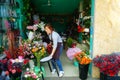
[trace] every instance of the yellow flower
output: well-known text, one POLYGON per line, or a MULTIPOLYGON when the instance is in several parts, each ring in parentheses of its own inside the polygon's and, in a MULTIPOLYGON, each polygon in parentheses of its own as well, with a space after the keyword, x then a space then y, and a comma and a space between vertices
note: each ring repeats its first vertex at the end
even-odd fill
POLYGON ((40 49, 36 47, 37 48, 32 48, 32 51, 33 53, 38 51, 40 49))

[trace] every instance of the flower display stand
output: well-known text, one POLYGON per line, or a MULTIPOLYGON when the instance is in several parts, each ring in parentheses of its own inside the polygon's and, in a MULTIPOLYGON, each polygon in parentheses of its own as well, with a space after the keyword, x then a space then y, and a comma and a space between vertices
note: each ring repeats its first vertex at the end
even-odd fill
POLYGON ((100 73, 100 80, 120 80, 120 77, 117 75, 113 76, 109 76, 103 73, 100 73))
POLYGON ((79 64, 79 78, 82 80, 86 80, 88 76, 89 64, 83 65, 79 64))

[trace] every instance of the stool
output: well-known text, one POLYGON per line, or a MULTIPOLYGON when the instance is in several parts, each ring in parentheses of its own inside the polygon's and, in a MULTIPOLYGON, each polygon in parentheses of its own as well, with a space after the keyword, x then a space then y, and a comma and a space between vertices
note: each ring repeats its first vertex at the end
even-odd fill
POLYGON ((43 63, 47 62, 48 64, 48 66, 50 70, 51 73, 52 71, 51 64, 50 64, 52 60, 54 61, 53 64, 54 66, 55 64, 55 68, 58 76, 59 76, 59 72, 57 68, 57 64, 55 60, 52 59, 51 60, 43 62, 39 62, 42 63, 43 63))
MULTIPOLYGON (((57 64, 55 60, 51 59, 50 61, 53 60, 54 61, 53 64, 54 65, 58 76, 59 76, 59 72, 57 66, 57 64)), ((48 63, 48 65, 51 72, 52 72, 51 66, 49 61, 48 63)))

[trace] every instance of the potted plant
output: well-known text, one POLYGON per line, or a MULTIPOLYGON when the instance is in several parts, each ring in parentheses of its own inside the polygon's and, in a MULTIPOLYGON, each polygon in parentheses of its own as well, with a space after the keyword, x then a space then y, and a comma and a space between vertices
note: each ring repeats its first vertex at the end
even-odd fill
POLYGON ((69 37, 66 42, 66 44, 67 48, 73 47, 72 46, 73 42, 74 42, 72 38, 70 37, 69 37))
POLYGON ((92 60, 86 53, 82 51, 82 52, 77 53, 74 55, 75 59, 79 62, 79 78, 83 80, 87 79, 88 72, 89 66, 89 65, 92 60))
POLYGON ((115 79, 120 80, 116 78, 118 78, 118 76, 117 76, 120 69, 120 54, 116 53, 111 53, 113 54, 106 55, 102 55, 98 56, 98 54, 93 60, 94 65, 99 68, 100 72, 100 77, 101 79, 99 80, 117 80, 115 79))

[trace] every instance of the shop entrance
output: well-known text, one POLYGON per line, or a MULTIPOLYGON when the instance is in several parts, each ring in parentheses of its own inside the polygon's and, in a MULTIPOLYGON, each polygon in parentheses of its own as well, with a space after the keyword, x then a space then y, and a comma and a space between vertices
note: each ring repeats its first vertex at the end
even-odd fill
MULTIPOLYGON (((64 49, 64 53, 62 59, 64 61, 61 61, 66 63, 63 63, 63 66, 67 67, 68 66, 70 68, 65 68, 67 72, 65 75, 68 76, 73 75, 74 73, 69 72, 69 69, 75 69, 73 70, 78 71, 76 67, 73 64, 74 61, 68 60, 70 59, 66 56, 66 52, 69 46, 66 46, 66 42, 68 38, 71 38, 76 41, 78 45, 76 46, 78 47, 82 50, 86 52, 86 54, 91 55, 90 52, 90 36, 91 18, 91 0, 71 0, 67 1, 61 0, 31 0, 30 3, 31 4, 33 4, 33 6, 30 5, 29 7, 32 9, 32 14, 30 10, 27 11, 33 16, 30 17, 28 17, 30 20, 29 24, 34 24, 33 21, 33 17, 35 15, 37 15, 39 18, 39 20, 45 22, 43 23, 51 22, 55 30, 56 31, 63 37, 65 44, 64 49), (65 64, 68 62, 70 62, 70 64, 65 64), (69 66, 73 65, 72 66, 72 67, 69 66), (72 74, 69 74, 70 73, 72 74)), ((79 74, 77 71, 74 76, 78 75, 79 74)))

